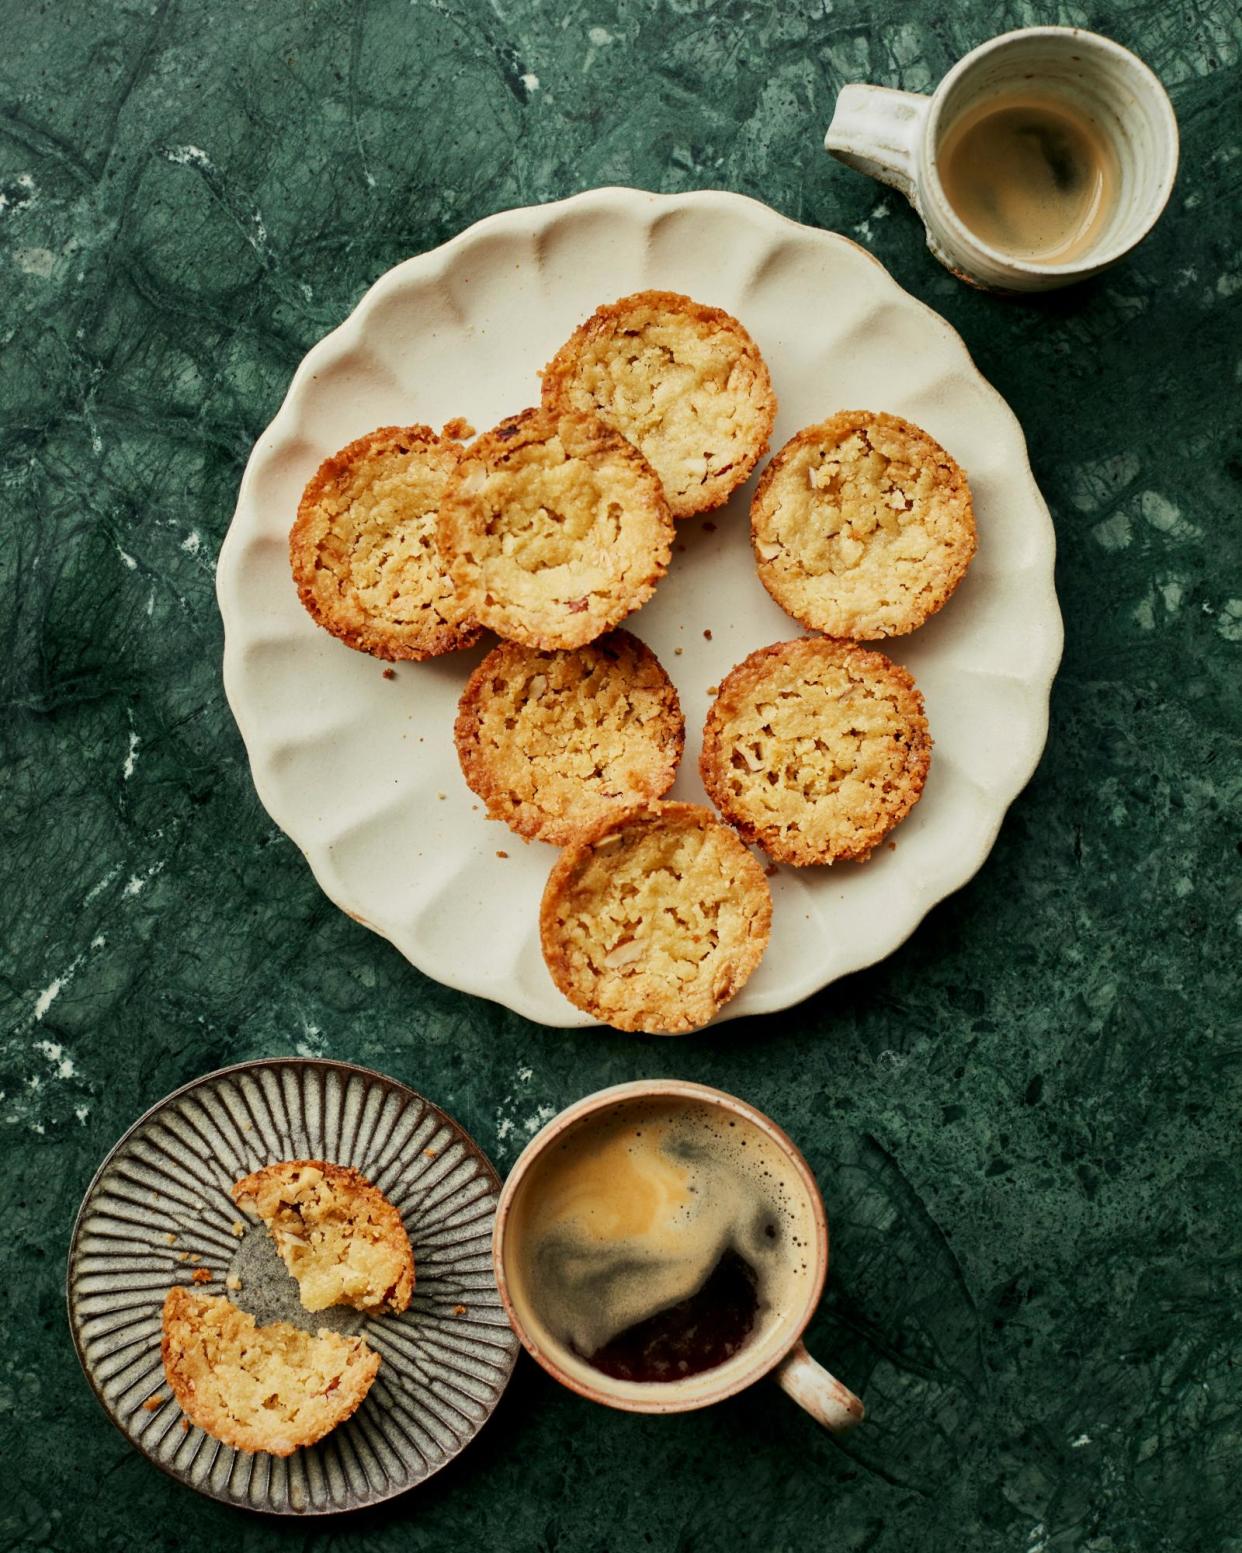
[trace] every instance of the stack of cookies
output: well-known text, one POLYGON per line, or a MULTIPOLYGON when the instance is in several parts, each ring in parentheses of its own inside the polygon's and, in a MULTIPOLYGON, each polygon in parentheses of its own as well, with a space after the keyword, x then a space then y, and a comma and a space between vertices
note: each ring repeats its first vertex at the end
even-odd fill
POLYGON ((485 629, 501 638, 466 682, 454 731, 463 774, 490 814, 525 838, 564 847, 545 888, 540 923, 544 955, 556 985, 579 1007, 619 1029, 675 1034, 705 1025, 744 984, 763 956, 772 923, 768 876, 746 844, 792 867, 865 860, 920 798, 932 744, 919 691, 906 671, 862 643, 913 631, 944 604, 963 577, 976 547, 971 497, 963 471, 923 430, 885 413, 846 411, 794 435, 766 467, 751 503, 751 538, 760 579, 774 600, 812 634, 758 650, 723 678, 705 726, 698 769, 716 809, 666 801, 685 743, 677 690, 652 652, 620 623, 650 598, 671 563, 676 519, 717 509, 749 478, 768 449, 777 407, 769 373, 757 346, 737 318, 673 292, 646 291, 602 307, 573 333, 542 373, 542 401, 466 444, 470 426, 382 428, 327 460, 305 491, 290 538, 298 594, 316 621, 352 647, 386 659, 422 660, 474 644, 485 629))

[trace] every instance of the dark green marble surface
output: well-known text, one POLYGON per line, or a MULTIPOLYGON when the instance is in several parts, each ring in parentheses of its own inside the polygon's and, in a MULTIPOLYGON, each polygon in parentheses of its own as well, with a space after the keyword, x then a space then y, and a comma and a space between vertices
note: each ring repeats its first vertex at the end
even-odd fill
POLYGON ((1227 0, 938 6, 927 0, 564 0, 453 0, 2 3, 0 35, 0 496, 4 705, 2 1012, 6 1339, 0 1354, 4 1549, 272 1549, 795 1550, 1219 1553, 1242 1549, 1239 1217, 1242 624, 1240 391, 1242 18, 1227 0), (658 189, 734 188, 861 241, 954 324, 1022 421, 1058 530, 1067 643, 1044 761, 981 873, 887 962, 787 1013, 678 1043, 543 1029, 429 983, 322 898, 300 856, 260 810, 222 693, 213 568, 246 457, 303 354, 387 267, 490 212, 613 181, 658 189), (95 1164, 137 1112, 184 1080, 228 1061, 298 1051, 353 1058, 409 1081, 455 1113, 504 1167, 548 1111, 606 1083, 665 1071, 736 1089, 776 1116, 802 1144, 825 1189, 834 1229, 834 1271, 812 1344, 868 1401, 872 1419, 843 1447, 765 1387, 708 1413, 658 1421, 595 1411, 525 1364, 480 1442, 425 1489, 373 1514, 329 1525, 275 1524, 223 1510, 162 1477, 113 1432, 79 1373, 66 1330, 61 1282, 72 1215, 95 1164), (1096 27, 1139 49, 1168 83, 1183 127, 1183 172, 1165 222, 1135 258, 1099 282, 1038 302, 971 294, 932 263, 910 211, 818 149, 838 86, 856 78, 926 88, 967 48, 1010 25, 1053 20, 1096 27))

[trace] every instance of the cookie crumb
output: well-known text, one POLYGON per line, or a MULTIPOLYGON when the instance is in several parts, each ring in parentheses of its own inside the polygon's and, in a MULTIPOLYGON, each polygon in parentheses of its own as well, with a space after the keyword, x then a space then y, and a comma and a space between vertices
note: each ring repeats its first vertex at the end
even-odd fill
POLYGON ((719 687, 715 685, 707 686, 707 694, 710 696, 714 696, 718 694, 719 687))
POLYGON ((712 640, 712 631, 709 629, 704 629, 703 634, 704 639, 710 641, 712 640))
POLYGON ((168 1233, 165 1237, 166 1243, 170 1246, 176 1243, 177 1237, 175 1233, 168 1233))
POLYGON ((682 647, 676 647, 674 650, 674 654, 678 656, 682 655, 684 650, 682 647))
POLYGON ((459 1304, 454 1306, 452 1314, 456 1317, 465 1316, 468 1312, 468 1307, 464 1304, 459 1304))
POLYGON ((235 1220, 231 1227, 231 1232, 235 1238, 242 1238, 245 1232, 245 1225, 241 1220, 235 1220))
POLYGON ((155 1412, 168 1400, 163 1394, 157 1393, 148 1398, 142 1405, 143 1409, 149 1412, 155 1412))
POLYGON ((230 1273, 225 1280, 225 1285, 227 1289, 234 1292, 239 1291, 242 1287, 242 1281, 238 1275, 230 1273))
POLYGON ((498 859, 508 859, 509 855, 507 851, 501 850, 497 850, 495 854, 498 859))
POLYGON ((389 681, 396 679, 396 671, 389 666, 382 671, 382 678, 389 681))
POLYGON ((447 795, 445 792, 441 791, 442 792, 437 792, 437 799, 442 801, 446 799, 447 795))
POLYGON ((183 1263, 190 1261, 190 1253, 183 1251, 178 1254, 177 1260, 183 1263))
POLYGON ((438 1150, 431 1147, 427 1147, 422 1152, 424 1157, 430 1159, 434 1159, 438 1157, 438 1150))
POLYGON ((187 1433, 191 1427, 189 1417, 183 1416, 180 1421, 180 1427, 183 1433, 187 1433))
POLYGON ((441 432, 442 437, 455 441, 462 441, 474 437, 476 433, 472 424, 464 418, 456 417, 445 423, 441 432))
POLYGON ((191 1276, 193 1284, 205 1284, 213 1281, 213 1276, 209 1269, 200 1267, 195 1269, 191 1276))

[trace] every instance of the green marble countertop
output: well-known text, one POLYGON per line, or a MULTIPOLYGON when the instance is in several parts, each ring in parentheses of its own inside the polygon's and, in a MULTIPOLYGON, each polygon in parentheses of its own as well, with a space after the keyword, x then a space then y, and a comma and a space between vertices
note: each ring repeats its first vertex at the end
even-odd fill
POLYGON ((1226 0, 944 7, 921 0, 620 0, 451 0, 5 3, 0 64, 0 380, 4 677, 3 1030, 7 1336, 0 1365, 5 1549, 491 1549, 679 1553, 710 1549, 1188 1553, 1242 1549, 1239 1449, 1239 1005, 1242 593, 1238 363, 1242 293, 1242 15, 1226 0), (222 691, 213 566, 247 455, 303 354, 386 268, 493 211, 604 184, 735 189, 860 241, 953 324, 1022 421, 1057 526, 1067 643, 1044 761, 978 878, 934 912, 899 954, 789 1012, 676 1043, 543 1029, 432 984, 329 904, 258 804, 222 691), (504 1167, 544 1116, 599 1085, 665 1071, 747 1094, 799 1139, 825 1189, 834 1231, 833 1277, 811 1343, 869 1402, 871 1420, 842 1446, 764 1387, 707 1413, 660 1421, 593 1410, 525 1363, 480 1442, 420 1492, 333 1526, 276 1524, 224 1510, 162 1477, 113 1432, 77 1369, 61 1293, 71 1219, 96 1162, 140 1109, 196 1074, 237 1059, 322 1052, 389 1071, 450 1108, 504 1167), (1136 257, 1094 284, 1027 304, 970 293, 932 263, 909 209, 819 150, 838 86, 853 79, 927 88, 966 49, 1008 26, 1051 20, 1094 27, 1141 51, 1168 84, 1183 128, 1183 172, 1165 221, 1136 257))

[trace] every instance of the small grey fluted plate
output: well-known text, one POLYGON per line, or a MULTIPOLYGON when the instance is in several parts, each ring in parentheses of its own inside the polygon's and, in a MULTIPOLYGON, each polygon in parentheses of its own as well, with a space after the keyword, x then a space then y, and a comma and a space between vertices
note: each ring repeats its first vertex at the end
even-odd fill
POLYGON ((235 1506, 281 1514, 321 1514, 373 1505, 423 1481, 465 1448, 491 1414, 511 1374, 519 1345, 505 1317, 492 1272, 491 1235, 500 1182, 494 1168, 468 1134, 436 1107, 395 1080, 350 1064, 310 1059, 280 1059, 242 1064, 207 1075, 173 1093, 138 1120, 105 1159, 86 1193, 74 1230, 68 1265, 69 1320, 83 1369, 114 1424, 149 1460, 198 1491, 235 1506), (375 1383, 358 1412, 318 1444, 282 1458, 233 1450, 187 1423, 165 1380, 161 1358, 161 1307, 168 1288, 178 1282, 229 1296, 261 1322, 284 1318, 310 1330, 360 1331, 383 1358, 375 1383), (416 1284, 411 1305, 402 1316, 374 1317, 343 1308, 306 1313, 263 1227, 247 1224, 240 1239, 229 1188, 241 1175, 278 1160, 309 1157, 355 1166, 400 1210, 415 1253, 416 1284))

